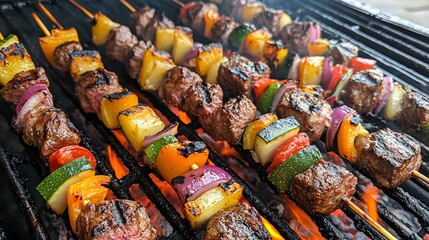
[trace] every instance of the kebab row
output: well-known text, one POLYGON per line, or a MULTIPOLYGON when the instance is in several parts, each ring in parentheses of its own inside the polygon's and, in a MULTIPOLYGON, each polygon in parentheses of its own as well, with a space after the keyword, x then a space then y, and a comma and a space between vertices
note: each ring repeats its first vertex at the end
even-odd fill
MULTIPOLYGON (((284 26, 281 34, 283 43, 288 51, 284 57, 285 67, 282 78, 299 80, 302 87, 311 84, 322 85, 330 97, 330 102, 342 100, 346 104, 362 114, 372 114, 377 115, 381 113, 386 120, 395 121, 406 131, 415 130, 427 132, 429 120, 429 99, 415 92, 406 89, 388 76, 384 77, 380 70, 375 70, 357 74, 357 72, 374 69, 377 61, 358 57, 358 47, 350 43, 344 42, 340 43, 320 38, 320 27, 310 22, 292 22, 284 26), (311 26, 315 26, 317 34, 313 34, 311 26), (310 56, 301 58, 296 53, 310 56)), ((184 6, 181 11, 180 18, 184 24, 198 32, 202 32, 201 27, 195 26, 196 23, 200 24, 205 23, 205 27, 212 26, 212 23, 205 20, 204 16, 214 9, 213 5, 201 2, 191 2, 184 6)), ((227 9, 237 9, 242 12, 241 16, 248 14, 249 9, 256 7, 259 11, 250 11, 254 15, 251 19, 266 18, 273 10, 264 7, 260 3, 252 1, 246 2, 232 1, 221 5, 227 9)), ((245 32, 239 45, 245 48, 247 39, 252 37, 251 33, 245 32)), ((258 39, 259 45, 266 49, 271 45, 269 41, 258 39)), ((266 58, 266 62, 271 68, 279 63, 266 58)), ((279 56, 281 49, 276 49, 277 54, 271 56, 279 56)), ((282 10, 271 16, 282 15, 282 10)), ((228 34, 232 37, 231 33, 224 30, 224 34, 228 34)), ((257 19, 256 25, 261 26, 257 19)), ((274 19, 271 24, 277 24, 274 19)))
POLYGON ((90 151, 79 145, 81 139, 78 131, 66 116, 63 110, 53 107, 53 98, 49 90, 49 81, 43 68, 36 68, 29 54, 23 45, 19 41, 16 35, 12 34, 0 41, 0 54, 1 58, 0 69, 3 88, 0 91, 2 98, 12 105, 16 105, 15 112, 12 122, 12 128, 18 133, 22 133, 24 142, 39 149, 41 158, 49 168, 51 172, 37 187, 38 191, 47 202, 50 207, 56 214, 61 215, 67 207, 71 227, 82 239, 93 234, 88 230, 87 225, 96 226, 107 220, 115 222, 123 217, 128 223, 113 225, 93 237, 112 236, 119 229, 129 228, 130 222, 139 220, 139 225, 131 236, 148 236, 152 239, 156 238, 156 233, 148 218, 145 208, 137 202, 126 200, 104 200, 109 190, 106 186, 110 183, 110 177, 105 175, 95 175, 96 159, 90 151), (124 213, 119 215, 114 214, 119 206, 124 209, 133 209, 133 215, 124 213), (105 206, 106 211, 102 213, 98 210, 100 206, 105 206))
MULTIPOLYGON (((256 237, 260 239, 269 239, 270 235, 262 223, 259 214, 245 202, 239 203, 242 199, 242 186, 234 181, 229 173, 215 166, 207 165, 208 159, 208 150, 203 142, 180 141, 174 136, 177 132, 177 123, 166 127, 150 108, 138 104, 137 96, 119 85, 115 74, 104 69, 99 54, 93 51, 81 50, 81 46, 75 29, 73 28, 76 34, 72 42, 53 34, 40 38, 41 47, 46 49, 45 42, 54 43, 50 47, 56 50, 45 57, 54 59, 54 64, 58 65, 54 58, 56 51, 72 50, 69 54, 68 65, 76 86, 75 90, 84 111, 90 113, 96 113, 107 128, 112 129, 120 128, 134 149, 140 153, 144 153, 150 166, 165 180, 173 186, 183 203, 183 213, 193 228, 198 229, 208 225, 205 238, 212 236, 227 237, 230 233, 229 229, 245 229, 234 236, 239 237, 256 237), (232 216, 242 222, 231 222, 225 225, 224 218, 231 218, 232 216), (252 228, 246 228, 247 224, 252 224, 252 228), (115 89, 112 83, 120 87, 115 89), (129 95, 136 96, 130 99, 129 95)), ((70 30, 56 29, 52 32, 69 32, 70 30)))

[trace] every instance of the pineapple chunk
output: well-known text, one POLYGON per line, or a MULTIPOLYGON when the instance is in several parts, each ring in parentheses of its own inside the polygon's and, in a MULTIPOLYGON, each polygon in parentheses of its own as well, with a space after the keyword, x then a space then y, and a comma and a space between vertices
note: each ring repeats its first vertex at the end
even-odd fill
POLYGON ((174 42, 172 52, 172 57, 174 61, 176 64, 180 64, 183 60, 186 54, 192 49, 193 45, 193 37, 192 30, 188 28, 184 27, 176 27, 174 31, 174 42))
POLYGON ((156 134, 164 129, 165 125, 152 109, 146 106, 141 105, 137 105, 130 108, 120 112, 118 116, 118 121, 121 129, 128 140, 133 147, 138 152, 142 150, 144 139, 146 136, 150 136, 156 134))
POLYGON ((82 51, 76 51, 71 54, 70 55, 71 62, 70 71, 72 78, 75 79, 79 76, 86 72, 100 68, 104 68, 104 66, 101 60, 101 57, 98 51, 92 50, 84 50, 82 51))
POLYGON ((213 43, 208 45, 204 46, 198 50, 196 69, 197 73, 201 76, 206 76, 208 73, 211 66, 217 62, 219 62, 223 57, 223 49, 221 44, 217 43, 213 43))
POLYGON ((243 52, 257 59, 259 59, 263 57, 263 49, 266 42, 272 38, 272 37, 271 33, 267 32, 266 30, 260 29, 249 34, 244 41, 242 49, 243 52))
POLYGON ((142 62, 142 67, 140 71, 139 78, 139 84, 142 90, 155 91, 159 90, 162 81, 164 76, 167 71, 175 66, 173 61, 168 53, 160 51, 155 51, 151 49, 147 49, 142 62))
POLYGON ((79 42, 78 32, 75 28, 71 28, 69 29, 53 29, 51 32, 51 36, 40 37, 39 39, 39 43, 46 58, 51 65, 55 65, 54 56, 54 52, 57 47, 67 42, 79 42))
POLYGON ((138 98, 136 94, 126 89, 125 91, 106 95, 102 98, 100 106, 101 112, 101 117, 103 122, 107 128, 111 129, 115 129, 119 128, 118 116, 119 112, 125 110, 134 106, 138 105, 138 98))
MULTIPOLYGON (((0 50, 9 46, 15 43, 19 43, 19 40, 17 36, 13 34, 8 35, 5 39, 0 40, 0 45, 0 50)), ((0 34, 0 38, 1 39, 2 35, 1 37, 1 32, 0 34)))
POLYGON ((281 17, 279 21, 279 30, 281 30, 287 25, 291 24, 292 22, 292 21, 291 17, 287 14, 283 12, 281 17))
POLYGON ((158 27, 156 31, 156 33, 155 46, 157 50, 169 52, 172 50, 174 42, 174 28, 164 27, 158 27))
POLYGON ((228 61, 228 58, 224 57, 217 62, 216 62, 210 67, 206 77, 206 82, 209 83, 213 84, 217 84, 217 79, 219 67, 221 64, 222 63, 228 61))
POLYGON ((237 205, 242 196, 243 187, 239 183, 234 182, 225 188, 228 188, 225 190, 220 186, 213 188, 204 193, 195 200, 186 202, 183 207, 185 213, 185 217, 190 223, 192 228, 197 229, 202 227, 207 224, 208 220, 219 211, 225 208, 231 207, 237 205))
POLYGON ((91 29, 92 29, 92 41, 95 45, 100 46, 104 45, 106 42, 111 30, 120 26, 120 24, 113 21, 105 15, 101 13, 97 13, 94 17, 94 24, 91 29))
POLYGON ((14 43, 0 50, 0 81, 1 85, 5 86, 16 74, 27 70, 36 69, 29 54, 23 45, 19 43, 14 43))
POLYGON ((257 2, 253 3, 244 4, 242 10, 241 16, 240 18, 242 23, 252 23, 256 17, 257 16, 263 11, 265 7, 263 3, 257 2))

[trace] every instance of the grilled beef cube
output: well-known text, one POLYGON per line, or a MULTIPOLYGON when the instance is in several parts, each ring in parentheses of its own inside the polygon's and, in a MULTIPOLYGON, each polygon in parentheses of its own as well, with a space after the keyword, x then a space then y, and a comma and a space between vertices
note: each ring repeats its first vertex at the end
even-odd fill
POLYGON ((369 114, 378 105, 382 98, 385 92, 383 74, 380 70, 372 69, 354 73, 347 83, 343 90, 342 95, 342 100, 349 106, 354 109, 361 114, 369 114))
POLYGON ((43 68, 38 68, 34 69, 21 72, 16 74, 13 79, 9 81, 5 87, 0 90, 0 95, 8 102, 13 104, 17 104, 25 91, 32 86, 38 84, 45 84, 48 88, 50 84, 48 79, 43 68))
POLYGON ((344 43, 338 43, 333 49, 330 54, 333 58, 334 64, 339 64, 343 65, 348 66, 349 62, 352 58, 357 57, 358 55, 359 48, 351 43, 347 42, 342 42, 344 43))
POLYGON ((355 146, 359 156, 353 164, 365 173, 378 187, 385 188, 393 188, 397 187, 404 182, 412 177, 413 170, 418 170, 422 162, 422 159, 420 154, 421 150, 420 146, 416 140, 406 134, 393 131, 389 129, 384 129, 366 136, 360 136, 355 139, 355 146))
POLYGON ((153 45, 149 40, 146 44, 144 41, 140 41, 136 44, 135 44, 129 52, 126 59, 126 68, 128 73, 131 78, 136 79, 137 79, 142 66, 142 60, 145 53, 148 48, 154 49, 153 45))
POLYGON ((429 121, 429 99, 423 95, 413 92, 408 92, 405 96, 403 103, 403 107, 397 119, 402 128, 407 131, 410 130, 418 130, 429 121))
POLYGON ((271 237, 264 225, 259 214, 255 209, 245 202, 239 204, 239 205, 222 210, 217 213, 209 220, 204 239, 209 240, 215 239, 220 240, 224 240, 231 239, 229 240, 242 239, 271 239, 271 237))
POLYGON ((222 106, 223 93, 221 87, 217 84, 212 84, 203 82, 199 82, 191 86, 185 91, 181 108, 184 111, 198 117, 203 115, 204 113, 211 112, 221 106, 222 106))
POLYGON ((24 119, 23 124, 23 139, 25 143, 31 146, 36 146, 37 142, 36 142, 38 137, 33 130, 33 127, 40 117, 41 119, 42 117, 42 113, 49 109, 50 107, 46 105, 43 104, 39 106, 34 108, 28 112, 24 119))
POLYGON ((292 196, 303 210, 311 214, 316 214, 318 213, 327 215, 342 207, 343 203, 342 198, 349 199, 354 195, 357 182, 357 178, 346 169, 329 162, 322 160, 320 160, 304 172, 295 176, 292 182, 290 190, 292 196))
POLYGON ((119 82, 117 75, 114 73, 100 68, 95 70, 89 71, 81 75, 76 79, 76 83, 75 92, 80 102, 80 104, 83 110, 88 113, 97 113, 101 118, 100 111, 100 102, 103 96, 113 93, 123 91, 123 89, 119 82))
POLYGON ((228 44, 228 39, 231 33, 235 28, 239 26, 239 24, 229 17, 222 16, 213 26, 211 30, 211 34, 212 34, 211 40, 215 42, 221 42, 224 44, 228 44))
POLYGON ((79 132, 73 124, 69 120, 61 109, 53 108, 49 108, 40 115, 42 115, 41 119, 40 116, 37 121, 33 127, 34 134, 37 136, 36 141, 43 159, 47 160, 54 152, 63 147, 71 145, 78 145, 80 142, 80 137, 79 132))
POLYGON ((307 48, 309 40, 309 30, 310 26, 315 23, 309 22, 295 22, 285 26, 280 32, 280 36, 284 44, 286 44, 291 52, 295 52, 301 55, 307 55, 307 48))
POLYGON ((200 33, 204 32, 205 25, 205 21, 204 16, 209 10, 214 10, 212 11, 218 12, 218 9, 216 5, 209 3, 205 3, 201 1, 197 1, 194 5, 187 9, 187 10, 184 16, 181 20, 185 25, 191 28, 196 32, 200 32, 200 33))
POLYGON ((302 91, 301 89, 295 88, 287 90, 281 98, 277 106, 276 111, 279 118, 284 118, 292 116, 300 123, 300 131, 307 133, 311 141, 319 140, 325 128, 325 124, 330 122, 330 117, 332 113, 332 110, 329 104, 325 101, 310 93, 302 91))
POLYGON ((233 17, 235 18, 239 18, 240 16, 244 5, 252 2, 256 2, 253 0, 223 0, 221 5, 221 10, 220 12, 227 16, 233 17))
POLYGON ((200 76, 193 72, 187 68, 176 66, 168 71, 165 75, 164 82, 161 86, 159 93, 160 97, 164 99, 167 103, 171 104, 176 107, 180 107, 182 103, 186 90, 192 86, 198 83, 203 81, 200 76))
POLYGON ((128 239, 132 240, 143 239, 156 239, 157 235, 156 230, 151 223, 145 208, 141 203, 129 200, 106 200, 95 204, 90 202, 82 210, 76 221, 76 233, 79 239, 85 240, 118 239, 128 239))
POLYGON ((113 29, 109 34, 106 44, 106 53, 108 57, 114 60, 117 60, 121 62, 125 62, 127 55, 134 45, 138 42, 137 38, 131 31, 127 26, 121 25, 121 26, 113 29))
POLYGON ((260 28, 266 27, 267 28, 271 30, 271 32, 274 36, 278 36, 279 35, 281 30, 282 30, 280 24, 281 18, 283 17, 284 13, 282 10, 278 10, 270 8, 266 8, 256 17, 255 21, 255 25, 260 28))
POLYGON ((224 91, 225 95, 229 97, 233 97, 241 95, 244 95, 250 99, 254 100, 253 86, 255 81, 261 78, 269 77, 270 73, 270 69, 265 63, 259 62, 254 62, 238 54, 233 53, 228 61, 221 63, 218 72, 218 82, 224 91))
POLYGON ((251 100, 244 96, 239 96, 239 97, 231 99, 222 106, 218 108, 215 112, 213 112, 212 116, 204 115, 200 116, 200 121, 203 127, 214 140, 224 140, 232 144, 238 144, 246 127, 256 116, 256 107, 251 100))
POLYGON ((74 52, 75 51, 82 51, 83 49, 82 45, 79 42, 71 41, 62 44, 55 49, 53 55, 55 64, 54 62, 53 66, 57 71, 66 72, 70 71, 70 67, 71 63, 70 54, 74 52))
POLYGON ((163 27, 174 28, 174 23, 168 18, 163 14, 155 9, 146 6, 131 14, 131 19, 133 20, 135 27, 137 36, 138 36, 146 42, 149 41, 154 41, 155 37, 156 29, 159 27, 163 27))

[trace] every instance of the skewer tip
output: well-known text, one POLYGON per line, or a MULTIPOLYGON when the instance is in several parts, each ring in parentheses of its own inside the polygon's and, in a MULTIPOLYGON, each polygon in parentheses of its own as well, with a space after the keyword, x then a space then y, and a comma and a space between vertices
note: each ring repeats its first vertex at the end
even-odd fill
POLYGON ((70 3, 80 10, 91 19, 94 19, 94 14, 93 14, 88 10, 74 0, 68 0, 70 3))
POLYGON ((134 12, 132 13, 136 12, 136 8, 134 8, 131 4, 126 1, 128 0, 120 0, 121 3, 125 6, 132 12, 134 12))
POLYGON ((0 40, 3 40, 4 38, 1 32, 0 33, 0 40))
POLYGON ((181 7, 184 7, 186 5, 184 3, 179 0, 172 0, 173 2, 177 4, 181 7))
POLYGON ((429 177, 426 176, 416 170, 412 170, 414 171, 412 172, 413 176, 423 181, 428 184, 429 184, 429 177))
POLYGON ((47 28, 41 20, 36 13, 32 12, 32 16, 35 21, 39 27, 44 33, 47 36, 51 36, 51 34, 47 28))

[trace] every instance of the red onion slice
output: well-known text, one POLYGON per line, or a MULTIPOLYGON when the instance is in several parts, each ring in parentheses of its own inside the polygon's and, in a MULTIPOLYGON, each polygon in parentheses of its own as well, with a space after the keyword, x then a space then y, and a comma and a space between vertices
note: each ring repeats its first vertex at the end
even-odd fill
MULTIPOLYGON (((187 67, 192 67, 191 61, 192 62, 197 57, 199 49, 200 48, 203 46, 201 43, 196 43, 198 42, 194 43, 192 49, 188 51, 185 55, 183 59, 180 63, 180 65, 187 67)), ((193 67, 195 67, 194 65, 193 67)))
POLYGON ((151 144, 157 141, 163 137, 169 135, 175 136, 178 132, 178 128, 179 124, 176 122, 171 124, 166 127, 161 131, 156 134, 149 136, 148 136, 144 138, 143 147, 145 148, 151 144))
POLYGON ((377 106, 373 111, 374 114, 377 115, 383 109, 387 102, 393 90, 393 81, 392 77, 388 76, 385 76, 384 79, 384 83, 385 93, 382 98, 380 102, 377 106))
POLYGON ((315 23, 311 23, 311 24, 308 30, 308 38, 309 42, 311 42, 321 37, 321 32, 320 25, 319 25, 315 23))
POLYGON ((295 53, 292 64, 289 70, 288 77, 288 79, 293 80, 298 80, 299 76, 299 70, 301 59, 298 54, 295 53))
POLYGON ((279 88, 274 97, 271 106, 270 112, 273 113, 274 113, 281 98, 288 89, 296 88, 297 87, 297 83, 293 81, 289 81, 284 83, 283 83, 281 87, 279 88))
POLYGON ((350 114, 356 113, 355 112, 355 110, 345 105, 341 105, 343 106, 338 107, 333 110, 331 124, 330 128, 327 130, 326 137, 326 145, 328 149, 332 149, 335 137, 338 130, 343 120, 350 114))
POLYGON ((187 172, 184 176, 177 177, 172 180, 173 185, 182 201, 191 201, 196 199, 204 193, 209 190, 217 186, 222 183, 225 183, 232 179, 231 175, 229 173, 218 167, 209 165, 204 166, 187 172))
POLYGON ((324 89, 326 90, 329 84, 329 82, 332 77, 333 61, 333 57, 331 56, 328 57, 327 56, 324 62, 322 75, 322 79, 321 84, 323 88, 324 89))
POLYGON ((26 90, 21 97, 17 105, 15 110, 16 114, 19 114, 24 105, 28 100, 30 98, 36 93, 40 91, 47 90, 49 89, 43 84, 35 84, 26 90))

